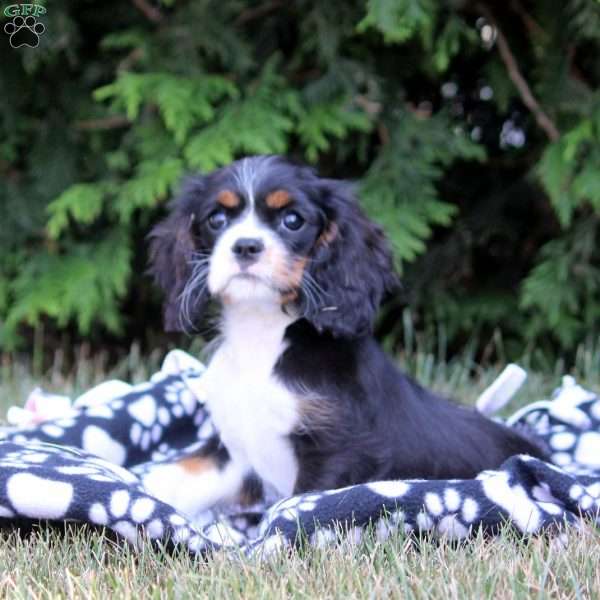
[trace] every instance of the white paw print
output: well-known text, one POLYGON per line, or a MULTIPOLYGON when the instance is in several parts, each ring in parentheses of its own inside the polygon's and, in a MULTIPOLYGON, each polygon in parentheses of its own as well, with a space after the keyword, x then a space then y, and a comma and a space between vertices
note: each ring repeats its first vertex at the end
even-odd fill
POLYGON ((165 386, 164 393, 164 399, 168 402, 173 404, 179 402, 181 392, 186 387, 183 381, 179 380, 175 380, 165 386))
POLYGON ((411 486, 403 480, 390 480, 388 481, 380 481, 367 484, 367 487, 372 491, 380 495, 390 498, 397 498, 406 494, 409 490, 411 486))
POLYGON ((553 450, 560 451, 567 451, 572 449, 575 444, 577 440, 577 436, 573 433, 568 431, 561 431, 553 434, 550 438, 549 443, 553 450))
POLYGON ((45 462, 50 457, 49 453, 33 449, 26 450, 21 450, 8 453, 2 457, 1 462, 2 466, 9 467, 31 467, 45 462))
POLYGON ((150 520, 154 513, 156 506, 156 502, 152 499, 148 497, 143 497, 132 499, 129 491, 122 489, 114 491, 111 495, 107 507, 99 502, 92 504, 89 511, 89 518, 93 523, 101 525, 107 525, 112 519, 119 519, 120 522, 128 522, 133 527, 146 523, 150 520))
MULTIPOLYGON (((436 518, 442 517, 440 522, 450 516, 460 517, 465 523, 472 523, 476 519, 479 512, 479 504, 472 498, 467 496, 463 498, 459 492, 454 488, 448 487, 440 494, 433 492, 426 493, 424 499, 425 515, 436 518)), ((423 518, 423 522, 428 521, 423 518)))
POLYGON ((597 509, 600 508, 600 483, 596 483, 586 487, 579 484, 574 484, 569 491, 569 496, 577 502, 579 508, 583 511, 588 511, 594 507, 597 509))
POLYGON ((397 510, 391 513, 386 514, 378 520, 375 529, 376 539, 379 541, 386 541, 391 535, 397 531, 399 527, 404 523, 405 513, 401 510, 397 510))
POLYGON ((127 408, 128 412, 135 420, 130 429, 130 439, 133 444, 140 447, 144 451, 148 450, 151 444, 157 444, 161 438, 163 433, 163 424, 167 424, 171 421, 168 412, 164 407, 157 407, 156 401, 153 396, 146 394, 130 404, 127 408))
POLYGON ((306 494, 291 497, 278 503, 269 510, 269 517, 266 521, 271 522, 277 518, 283 518, 290 521, 297 521, 301 512, 313 511, 316 508, 318 500, 322 498, 323 494, 306 494))
POLYGON ((256 557, 260 559, 265 559, 277 555, 287 548, 291 545, 290 541, 285 536, 278 532, 267 537, 263 541, 252 548, 250 553, 250 557, 256 557))

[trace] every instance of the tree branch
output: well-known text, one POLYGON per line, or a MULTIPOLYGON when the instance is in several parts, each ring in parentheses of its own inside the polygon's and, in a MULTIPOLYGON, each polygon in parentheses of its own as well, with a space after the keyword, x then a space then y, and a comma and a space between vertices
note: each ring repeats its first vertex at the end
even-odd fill
POLYGON ((381 113, 383 107, 381 103, 370 99, 366 96, 361 94, 357 94, 354 98, 355 104, 362 108, 366 113, 372 116, 375 116, 381 113))
POLYGON ((499 27, 493 16, 486 6, 479 4, 478 7, 485 17, 496 30, 496 41, 501 58, 507 70, 509 77, 517 89, 525 106, 532 112, 539 126, 546 134, 551 141, 557 140, 560 136, 558 129, 554 123, 542 108, 534 96, 527 82, 521 72, 514 56, 502 31, 499 27))
POLYGON ((280 0, 272 0, 263 4, 253 8, 249 8, 241 12, 235 20, 234 24, 239 26, 247 22, 261 17, 280 8, 284 3, 280 0))
POLYGON ((527 13, 518 0, 512 0, 511 4, 511 8, 520 16, 523 22, 530 33, 536 35, 547 38, 548 36, 544 30, 533 17, 527 13))
POLYGON ((75 128, 82 131, 103 130, 117 129, 131 125, 131 121, 126 117, 121 115, 116 115, 104 118, 77 121, 73 124, 75 128))
POLYGON ((164 17, 160 10, 147 2, 147 0, 132 0, 132 2, 140 12, 144 14, 146 18, 154 23, 160 23, 163 21, 164 17))
POLYGON ((140 47, 136 47, 130 52, 121 60, 117 66, 116 70, 117 72, 129 70, 134 64, 144 56, 144 50, 140 47))

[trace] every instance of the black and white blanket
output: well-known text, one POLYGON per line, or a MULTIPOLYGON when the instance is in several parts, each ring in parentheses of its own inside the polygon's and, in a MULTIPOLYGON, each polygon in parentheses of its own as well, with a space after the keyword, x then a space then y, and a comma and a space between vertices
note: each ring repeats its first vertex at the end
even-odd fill
MULTIPOLYGON (((214 431, 203 401, 203 365, 179 350, 169 353, 161 370, 147 382, 132 387, 122 382, 106 382, 71 403, 69 399, 34 392, 24 409, 13 407, 7 416, 15 425, 2 429, 0 445, 0 524, 76 521, 109 528, 135 545, 145 539, 186 548, 194 554, 229 545, 246 553, 264 555, 296 543, 301 537, 318 546, 335 540, 341 529, 358 539, 367 525, 382 539, 397 529, 461 539, 481 528, 492 533, 509 520, 520 533, 531 534, 587 516, 597 520, 600 507, 600 397, 580 387, 571 377, 565 377, 551 399, 530 404, 507 420, 510 426, 531 428, 552 450, 553 465, 525 456, 513 456, 496 471, 485 471, 473 480, 421 480, 383 481, 279 499, 241 511, 231 507, 184 514, 148 493, 144 484, 172 461, 199 449, 214 431)), ((181 489, 180 494, 189 494, 193 506, 193 489, 181 489)))

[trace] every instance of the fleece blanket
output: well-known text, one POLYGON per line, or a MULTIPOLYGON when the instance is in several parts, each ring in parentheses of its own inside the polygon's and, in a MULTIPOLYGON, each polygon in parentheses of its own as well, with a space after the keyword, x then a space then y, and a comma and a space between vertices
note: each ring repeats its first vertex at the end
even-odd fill
MULTIPOLYGON (((8 414, 9 425, 0 434, 0 524, 8 527, 43 522, 81 522, 110 529, 134 545, 145 539, 199 553, 227 546, 250 555, 265 556, 299 542, 321 545, 335 541, 342 531, 358 540, 367 526, 381 539, 398 529, 462 539, 481 528, 493 534, 507 520, 523 535, 546 531, 585 516, 597 521, 600 504, 600 397, 578 385, 572 377, 565 377, 551 399, 530 404, 507 420, 509 425, 533 430, 552 450, 552 464, 525 456, 513 456, 497 470, 483 472, 473 480, 412 480, 382 481, 284 498, 269 497, 263 504, 244 508, 223 506, 199 512, 191 510, 184 514, 149 493, 144 484, 175 461, 198 449, 214 432, 202 390, 203 365, 180 350, 169 353, 160 371, 147 382, 132 386, 117 381, 103 383, 71 403, 70 399, 34 391, 24 408, 13 407, 8 414)), ((193 489, 181 489, 178 494, 189 495, 193 506, 193 489)))

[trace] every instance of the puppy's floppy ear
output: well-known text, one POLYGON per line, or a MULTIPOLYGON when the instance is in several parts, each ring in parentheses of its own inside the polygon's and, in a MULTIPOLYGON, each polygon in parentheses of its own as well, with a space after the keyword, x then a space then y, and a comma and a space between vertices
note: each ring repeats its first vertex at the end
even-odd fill
POLYGON ((182 293, 194 275, 192 260, 197 249, 194 240, 194 213, 191 208, 192 203, 197 194, 202 193, 204 187, 200 178, 193 178, 185 183, 181 196, 173 203, 171 215, 154 227, 150 234, 150 271, 156 283, 163 289, 165 296, 163 312, 165 331, 186 331, 186 320, 192 326, 200 317, 209 299, 209 295, 205 285, 191 292, 195 294, 189 314, 184 315, 185 306, 182 300, 182 293))
POLYGON ((395 270, 392 252, 382 228, 367 218, 358 204, 351 185, 345 182, 321 179, 318 185, 320 192, 319 204, 323 207, 327 221, 320 237, 317 241, 307 267, 307 271, 319 288, 319 302, 307 302, 303 309, 304 316, 320 331, 328 331, 337 337, 358 337, 371 333, 378 308, 384 296, 396 289, 399 283, 395 270))

